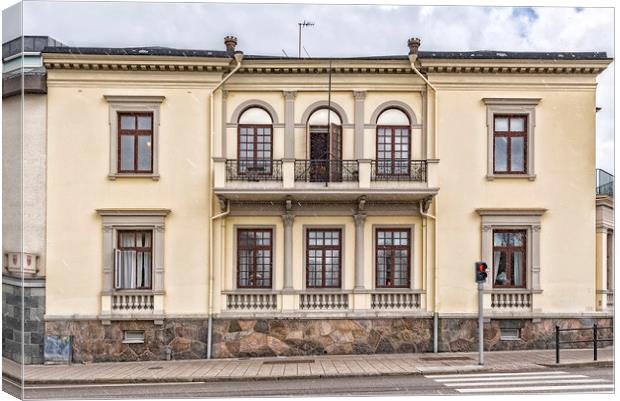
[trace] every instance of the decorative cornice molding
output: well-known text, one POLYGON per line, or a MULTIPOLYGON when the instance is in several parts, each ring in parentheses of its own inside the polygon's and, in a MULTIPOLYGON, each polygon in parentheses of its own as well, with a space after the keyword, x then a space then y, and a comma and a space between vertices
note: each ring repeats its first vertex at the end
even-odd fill
POLYGON ((165 96, 159 96, 137 95, 104 95, 105 100, 110 103, 161 103, 165 100, 165 96))
POLYGON ((483 208, 479 208, 475 211, 481 216, 542 216, 548 209, 542 208, 483 208))
POLYGON ((172 211, 169 209, 160 208, 144 209, 121 208, 104 208, 100 209, 95 209, 97 213, 102 216, 166 216, 172 211))
POLYGON ((541 98, 483 98, 482 101, 487 105, 502 105, 517 106, 530 105, 534 106, 539 104, 541 98))

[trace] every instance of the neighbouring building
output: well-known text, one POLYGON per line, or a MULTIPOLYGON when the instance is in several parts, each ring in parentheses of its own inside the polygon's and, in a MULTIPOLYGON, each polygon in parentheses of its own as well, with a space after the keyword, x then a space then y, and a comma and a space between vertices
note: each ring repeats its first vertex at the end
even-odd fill
POLYGON ((614 299, 614 176, 604 170, 596 169, 596 244, 597 270, 596 274, 597 280, 597 309, 613 311, 614 299))
POLYGON ((3 126, 2 150, 3 154, 3 183, 2 187, 3 207, 2 231, 3 235, 2 308, 2 356, 27 364, 43 362, 43 345, 45 302, 45 281, 46 265, 45 260, 46 238, 46 152, 47 98, 46 71, 42 64, 41 51, 48 46, 60 46, 60 42, 45 36, 21 36, 3 43, 3 86, 2 90, 3 126))
POLYGON ((613 219, 598 217, 594 188, 595 152, 596 77, 612 61, 603 53, 546 53, 493 51, 447 52, 419 51, 420 39, 409 39, 407 55, 348 58, 291 58, 245 55, 236 49, 237 38, 228 36, 225 51, 159 48, 117 48, 47 47, 42 53, 47 75, 47 133, 45 209, 45 335, 73 335, 73 360, 90 361, 358 353, 458 351, 475 350, 477 298, 473 263, 482 259, 492 266, 484 293, 486 347, 492 350, 552 347, 554 326, 571 327, 611 324, 610 289, 600 261, 604 237, 595 233, 601 225, 613 230, 613 219))

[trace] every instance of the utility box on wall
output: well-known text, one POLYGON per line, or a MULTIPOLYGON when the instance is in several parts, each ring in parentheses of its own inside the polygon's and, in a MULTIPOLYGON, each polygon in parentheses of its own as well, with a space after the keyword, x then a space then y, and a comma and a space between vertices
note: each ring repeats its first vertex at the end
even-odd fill
POLYGON ((6 260, 6 264, 7 270, 11 273, 18 275, 24 274, 25 275, 34 275, 38 270, 38 255, 30 253, 14 252, 9 252, 5 254, 6 260))

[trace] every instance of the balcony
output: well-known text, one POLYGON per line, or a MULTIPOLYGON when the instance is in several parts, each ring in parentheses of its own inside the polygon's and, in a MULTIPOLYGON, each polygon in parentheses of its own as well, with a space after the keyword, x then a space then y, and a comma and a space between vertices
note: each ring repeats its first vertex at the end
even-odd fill
POLYGON ((233 201, 282 201, 291 196, 300 201, 354 201, 364 194, 369 201, 387 201, 408 202, 417 201, 435 195, 438 191, 438 160, 318 160, 296 159, 268 160, 239 160, 216 158, 214 162, 214 191, 218 197, 233 201))

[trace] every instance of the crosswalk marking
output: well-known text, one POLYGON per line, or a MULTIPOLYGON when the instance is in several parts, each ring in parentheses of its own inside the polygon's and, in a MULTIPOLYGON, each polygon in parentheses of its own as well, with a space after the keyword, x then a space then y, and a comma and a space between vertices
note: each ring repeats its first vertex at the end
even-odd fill
POLYGON ((579 391, 584 392, 608 392, 613 390, 614 386, 608 379, 594 378, 580 374, 574 374, 563 371, 534 371, 532 372, 492 373, 425 375, 425 377, 443 385, 450 389, 459 393, 508 393, 531 392, 542 392, 546 391, 563 392, 579 391))
MULTIPOLYGON (((483 378, 465 378, 459 379, 455 378, 447 379, 438 379, 434 381, 442 383, 455 382, 481 382, 504 381, 508 379, 505 375, 501 377, 483 378)), ((559 377, 566 378, 572 378, 576 379, 581 378, 585 378, 588 376, 580 375, 549 375, 551 376, 543 375, 537 375, 535 376, 521 376, 515 377, 515 380, 522 379, 551 379, 559 377)))
POLYGON ((462 389, 456 389, 459 393, 498 392, 514 392, 535 391, 570 390, 584 390, 607 389, 612 390, 615 386, 612 384, 595 384, 591 385, 578 385, 556 386, 544 386, 522 387, 514 387, 492 388, 484 388, 462 389))
POLYGON ((558 375, 567 374, 567 372, 561 371, 551 371, 547 372, 543 371, 536 371, 532 372, 524 372, 502 373, 487 373, 465 374, 451 374, 433 375, 425 376, 433 379, 448 378, 454 378, 477 377, 490 377, 513 376, 544 375, 558 375))
MULTIPOLYGON (((607 382, 603 379, 557 379, 545 380, 539 379, 537 380, 525 380, 505 381, 501 382, 485 383, 486 386, 514 385, 533 384, 565 384, 588 383, 596 383, 607 382)), ((481 383, 443 383, 447 386, 452 387, 464 387, 479 386, 481 383)))

